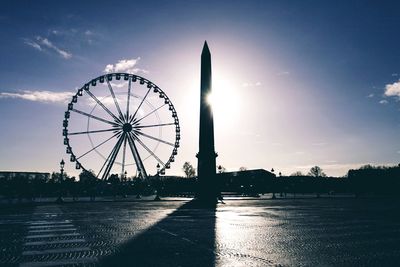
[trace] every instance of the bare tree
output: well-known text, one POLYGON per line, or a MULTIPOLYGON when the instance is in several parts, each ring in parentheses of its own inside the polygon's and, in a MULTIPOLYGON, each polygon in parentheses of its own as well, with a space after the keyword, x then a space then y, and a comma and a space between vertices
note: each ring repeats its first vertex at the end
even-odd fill
POLYGON ((190 178, 195 176, 196 174, 196 170, 190 162, 185 162, 182 169, 184 172, 187 178, 190 178))
POLYGON ((317 177, 326 177, 326 175, 323 171, 319 166, 315 166, 313 167, 312 167, 308 173, 308 176, 317 177))
POLYGON ((242 166, 242 167, 239 168, 239 171, 246 171, 247 169, 247 168, 242 166))

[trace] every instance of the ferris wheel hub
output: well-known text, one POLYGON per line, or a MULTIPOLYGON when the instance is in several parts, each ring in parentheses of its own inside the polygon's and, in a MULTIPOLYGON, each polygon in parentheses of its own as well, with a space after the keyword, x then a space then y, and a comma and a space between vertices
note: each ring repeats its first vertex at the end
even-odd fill
POLYGON ((131 132, 132 130, 132 125, 129 123, 125 123, 122 128, 125 133, 131 132))

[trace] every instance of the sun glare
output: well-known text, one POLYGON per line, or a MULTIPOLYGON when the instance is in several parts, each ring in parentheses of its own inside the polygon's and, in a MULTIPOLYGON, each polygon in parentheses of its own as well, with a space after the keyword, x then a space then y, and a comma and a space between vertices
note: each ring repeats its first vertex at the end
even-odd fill
POLYGON ((221 78, 215 78, 213 81, 213 85, 212 92, 207 98, 207 102, 212 106, 214 117, 225 127, 229 126, 235 122, 240 115, 241 111, 241 105, 240 100, 239 93, 236 87, 232 82, 227 79, 221 78))

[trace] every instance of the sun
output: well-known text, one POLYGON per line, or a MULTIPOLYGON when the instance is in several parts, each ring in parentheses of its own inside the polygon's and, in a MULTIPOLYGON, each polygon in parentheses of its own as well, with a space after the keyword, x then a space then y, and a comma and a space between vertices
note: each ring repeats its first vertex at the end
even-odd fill
POLYGON ((211 105, 215 119, 225 127, 229 127, 237 120, 241 113, 241 105, 239 93, 237 86, 231 81, 222 77, 214 77, 213 82, 212 92, 207 97, 207 102, 211 105))

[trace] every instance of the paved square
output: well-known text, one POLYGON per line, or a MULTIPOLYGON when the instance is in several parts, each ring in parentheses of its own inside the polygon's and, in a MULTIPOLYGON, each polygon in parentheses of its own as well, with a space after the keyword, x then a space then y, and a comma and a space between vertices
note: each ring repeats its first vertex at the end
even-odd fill
POLYGON ((74 265, 93 266, 291 266, 396 266, 400 260, 400 200, 390 199, 320 198, 322 199, 291 199, 227 200, 225 205, 219 203, 215 210, 193 207, 188 201, 167 201, 155 202, 151 201, 75 203, 69 203, 61 205, 47 204, 32 206, 3 206, 0 213, 0 265, 9 266, 70 266, 74 265))

